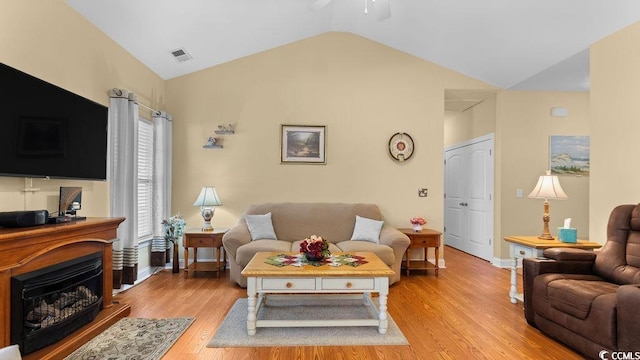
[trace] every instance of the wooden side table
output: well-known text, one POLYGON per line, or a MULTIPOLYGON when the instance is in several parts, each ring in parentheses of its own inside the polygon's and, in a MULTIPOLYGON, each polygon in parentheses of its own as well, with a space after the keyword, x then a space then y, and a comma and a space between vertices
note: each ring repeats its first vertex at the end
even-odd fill
POLYGON ((424 229, 419 232, 414 231, 413 229, 406 228, 404 229, 398 229, 410 238, 411 243, 406 251, 405 258, 405 266, 407 277, 411 270, 427 270, 431 269, 435 270, 435 275, 438 276, 439 264, 438 266, 439 258, 439 249, 441 242, 441 234, 443 233, 430 229, 424 229), (410 261, 410 249, 414 249, 419 248, 424 249, 424 261, 410 261), (435 263, 433 264, 428 261, 428 248, 431 247, 435 248, 435 263))
POLYGON ((190 272, 194 273, 198 271, 205 272, 216 272, 217 278, 226 267, 226 255, 223 248, 222 239, 223 236, 229 229, 220 228, 213 231, 205 232, 200 229, 188 229, 184 234, 184 277, 188 278, 190 272), (216 262, 198 262, 197 254, 198 248, 216 248, 216 262), (189 265, 189 248, 193 248, 193 262, 189 265), (221 260, 222 253, 222 262, 221 260))
POLYGON ((517 264, 519 259, 534 257, 542 257, 544 249, 557 247, 570 248, 575 248, 589 250, 600 248, 601 244, 584 240, 579 240, 575 243, 566 243, 558 241, 556 237, 554 240, 548 240, 540 239, 536 236, 508 236, 503 239, 509 243, 510 247, 510 254, 512 258, 511 275, 511 284, 509 294, 511 303, 516 304, 518 300, 523 301, 523 294, 517 292, 517 264))

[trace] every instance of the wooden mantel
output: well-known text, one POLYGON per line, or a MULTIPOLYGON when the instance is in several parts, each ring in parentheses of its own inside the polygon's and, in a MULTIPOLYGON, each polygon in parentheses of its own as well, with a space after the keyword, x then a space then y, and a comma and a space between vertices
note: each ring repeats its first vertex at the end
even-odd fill
POLYGON ((51 224, 24 228, 0 229, 0 301, 1 305, 0 316, 0 347, 11 345, 10 333, 11 321, 11 277, 98 252, 102 253, 103 269, 103 299, 102 310, 94 320, 57 343, 25 356, 25 359, 62 359, 89 339, 130 313, 130 306, 121 304, 113 306, 112 242, 117 238, 117 228, 124 218, 91 218, 81 221, 59 224, 51 224))

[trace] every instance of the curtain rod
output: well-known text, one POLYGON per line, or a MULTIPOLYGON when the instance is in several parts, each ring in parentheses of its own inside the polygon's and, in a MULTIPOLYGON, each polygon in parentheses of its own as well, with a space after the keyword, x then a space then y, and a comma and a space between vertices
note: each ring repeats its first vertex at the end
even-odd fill
MULTIPOLYGON (((155 109, 143 103, 138 101, 136 96, 136 100, 135 101, 138 105, 143 107, 149 110, 158 114, 162 113, 161 112, 161 111, 155 109)), ((112 91, 118 96, 122 96, 124 92, 121 89, 117 88, 113 88, 112 91)))
POLYGON ((140 102, 138 102, 138 105, 147 109, 156 113, 161 113, 160 111, 152 108, 140 102))

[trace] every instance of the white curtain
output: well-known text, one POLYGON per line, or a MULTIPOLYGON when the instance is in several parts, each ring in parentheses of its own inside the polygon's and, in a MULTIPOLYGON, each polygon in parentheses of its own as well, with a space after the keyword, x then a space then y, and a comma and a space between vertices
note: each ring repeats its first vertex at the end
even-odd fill
POLYGON ((172 165, 172 116, 164 112, 154 112, 153 118, 154 136, 154 171, 153 202, 153 218, 154 224, 153 229, 152 262, 151 266, 162 266, 170 260, 167 256, 170 243, 164 239, 164 229, 161 223, 162 219, 168 219, 171 215, 171 191, 172 181, 171 177, 172 165))
POLYGON ((135 94, 119 89, 112 89, 110 95, 108 141, 109 150, 108 169, 108 180, 110 184, 110 217, 124 217, 125 221, 118 227, 118 240, 113 245, 113 281, 114 289, 119 289, 124 284, 132 284, 137 280, 138 264, 137 221, 137 187, 138 183, 137 160, 138 106, 135 94))

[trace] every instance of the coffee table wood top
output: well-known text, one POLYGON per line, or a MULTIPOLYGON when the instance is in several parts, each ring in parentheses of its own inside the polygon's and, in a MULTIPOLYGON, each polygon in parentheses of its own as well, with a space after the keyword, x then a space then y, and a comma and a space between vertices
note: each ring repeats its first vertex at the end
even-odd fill
MULTIPOLYGON (((276 266, 265 263, 267 257, 282 254, 284 252, 258 252, 250 261, 241 273, 244 277, 309 277, 332 276, 342 277, 347 276, 360 277, 383 276, 390 276, 395 274, 375 253, 369 252, 360 252, 348 253, 353 255, 362 256, 368 263, 355 267, 347 265, 337 266, 324 265, 320 266, 304 265, 299 267, 287 265, 285 266, 276 266)), ((294 252, 287 252, 283 254, 293 255, 298 254, 294 252)), ((333 253, 339 255, 343 253, 333 253)))

